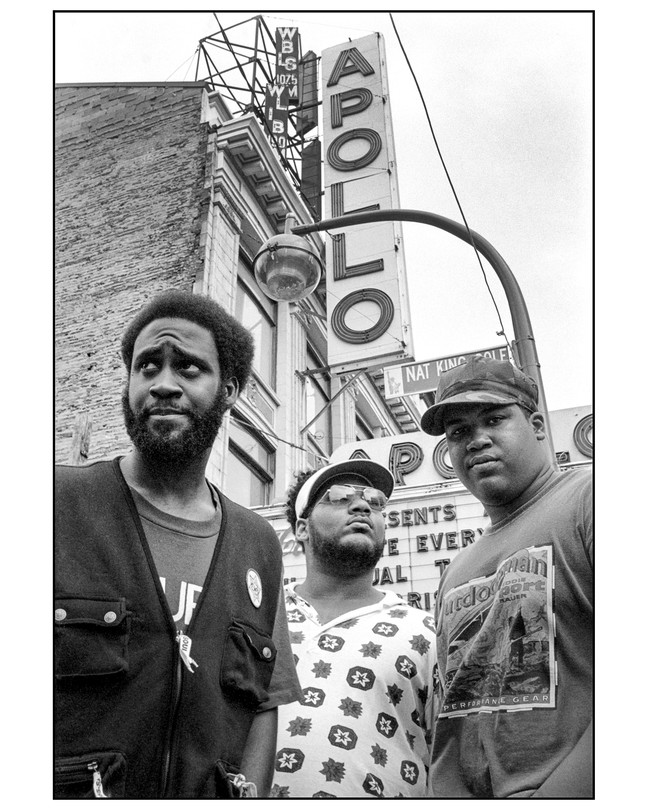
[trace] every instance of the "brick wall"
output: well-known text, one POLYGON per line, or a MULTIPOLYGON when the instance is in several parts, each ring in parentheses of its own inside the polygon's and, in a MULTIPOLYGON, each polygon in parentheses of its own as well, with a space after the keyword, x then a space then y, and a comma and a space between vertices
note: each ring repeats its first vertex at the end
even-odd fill
POLYGON ((86 411, 92 420, 89 460, 118 453, 130 446, 122 422, 120 396, 126 378, 119 352, 121 333, 130 316, 152 295, 170 287, 191 291, 201 273, 204 251, 199 239, 209 203, 209 191, 205 189, 207 127, 200 124, 202 85, 190 83, 158 85, 103 85, 59 86, 56 91, 55 181, 55 291, 56 461, 68 460, 76 416, 86 411))

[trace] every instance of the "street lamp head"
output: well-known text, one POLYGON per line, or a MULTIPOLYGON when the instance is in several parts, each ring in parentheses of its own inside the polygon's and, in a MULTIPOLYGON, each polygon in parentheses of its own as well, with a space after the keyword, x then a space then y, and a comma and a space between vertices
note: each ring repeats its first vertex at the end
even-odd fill
POLYGON ((316 288, 321 278, 322 264, 318 254, 305 238, 288 233, 284 233, 270 238, 257 253, 254 260, 254 271, 257 282, 264 293, 275 301, 295 301, 305 298, 316 288))

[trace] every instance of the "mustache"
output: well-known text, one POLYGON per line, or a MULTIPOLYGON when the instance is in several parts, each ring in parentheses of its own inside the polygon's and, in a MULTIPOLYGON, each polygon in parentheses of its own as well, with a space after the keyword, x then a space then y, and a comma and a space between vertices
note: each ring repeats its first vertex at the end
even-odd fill
POLYGON ((151 415, 164 414, 180 414, 191 415, 191 411, 189 409, 176 407, 171 405, 154 405, 145 407, 140 411, 139 416, 145 418, 151 415))

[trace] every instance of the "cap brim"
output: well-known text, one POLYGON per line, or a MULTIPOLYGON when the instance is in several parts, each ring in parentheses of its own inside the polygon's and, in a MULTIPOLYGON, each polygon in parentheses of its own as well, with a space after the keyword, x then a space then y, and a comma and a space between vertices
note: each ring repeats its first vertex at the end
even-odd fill
POLYGON ((464 392, 448 398, 439 403, 432 406, 423 414, 421 421, 421 429, 428 434, 436 436, 441 435, 445 432, 444 421, 444 414, 447 407, 454 405, 494 404, 496 405, 521 404, 521 400, 501 395, 488 391, 480 391, 474 390, 464 392))
POLYGON ((394 478, 388 469, 379 464, 368 459, 352 459, 347 461, 330 464, 320 469, 305 482, 298 494, 295 506, 295 511, 298 518, 302 517, 303 512, 310 504, 312 496, 329 481, 342 475, 354 474, 360 476, 368 482, 370 486, 380 490, 389 498, 394 490, 394 478))

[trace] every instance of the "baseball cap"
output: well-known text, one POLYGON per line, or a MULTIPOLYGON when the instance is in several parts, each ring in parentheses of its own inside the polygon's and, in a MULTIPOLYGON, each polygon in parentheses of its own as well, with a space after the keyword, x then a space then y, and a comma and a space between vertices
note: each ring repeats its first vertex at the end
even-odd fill
POLYGON ((295 504, 295 511, 297 518, 301 518, 306 510, 313 504, 315 497, 325 484, 333 479, 345 474, 354 474, 365 480, 368 485, 380 490, 389 498, 394 488, 394 480, 390 471, 381 465, 368 459, 352 459, 350 460, 326 465, 305 481, 297 496, 295 504))
POLYGON ((532 411, 537 411, 538 390, 535 381, 508 361, 497 360, 478 354, 470 357, 467 362, 448 370, 441 374, 434 404, 424 414, 421 421, 421 430, 432 435, 440 435, 444 433, 444 411, 448 405, 461 404, 518 404, 532 411))

